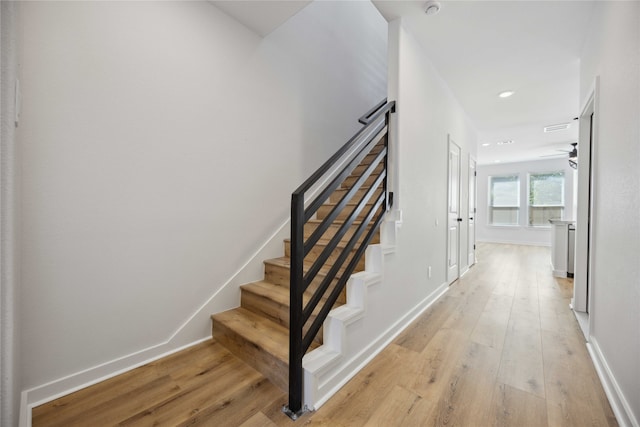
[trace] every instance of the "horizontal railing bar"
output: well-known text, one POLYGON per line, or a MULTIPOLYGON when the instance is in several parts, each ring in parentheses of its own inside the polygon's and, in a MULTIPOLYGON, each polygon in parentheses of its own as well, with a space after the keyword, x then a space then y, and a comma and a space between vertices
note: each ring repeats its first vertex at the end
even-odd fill
MULTIPOLYGON (((303 336, 303 341, 302 348, 306 352, 315 336, 318 332, 324 321, 334 305, 356 266, 359 259, 364 253, 372 238, 376 230, 380 224, 385 214, 383 209, 367 234, 365 239, 353 257, 345 272, 338 282, 326 301, 324 305, 307 331, 303 336)), ((375 211, 371 211, 367 223, 371 220, 372 215, 375 211)), ((381 196, 380 203, 385 199, 381 196)), ((362 229, 359 233, 362 234, 362 229)))
POLYGON ((381 102, 376 105, 362 116, 358 119, 358 122, 365 125, 369 123, 370 121, 370 117, 387 102, 387 98, 384 98, 381 102))
POLYGON ((342 237, 351 226, 373 194, 374 194, 381 182, 386 176, 386 171, 382 171, 374 183, 361 198, 357 208, 352 211, 348 218, 344 221, 337 234, 340 233, 338 239, 335 244, 332 244, 333 240, 337 238, 335 236, 331 241, 332 247, 329 251, 329 244, 327 246, 304 276, 303 281, 305 290, 313 280, 328 258, 328 257, 342 237))
POLYGON ((309 251, 311 247, 313 247, 324 233, 328 227, 332 224, 354 195, 361 188, 363 184, 373 172, 387 152, 387 148, 384 147, 377 156, 353 185, 334 207, 307 240, 304 244, 304 250, 305 256, 309 251))
MULTIPOLYGON (((302 315, 303 323, 306 323, 318 303, 326 292, 331 282, 335 277, 363 232, 366 228, 372 216, 382 203, 384 200, 384 194, 381 194, 375 204, 373 204, 367 213, 366 217, 358 227, 353 235, 321 283, 303 309, 302 315)), ((306 287, 311 282, 305 282, 306 287)))
POLYGON ((348 151, 360 138, 369 128, 373 122, 382 117, 389 111, 393 111, 395 108, 395 101, 393 101, 388 103, 382 108, 377 111, 372 117, 368 125, 366 125, 359 131, 315 172, 300 186, 292 194, 303 194, 317 182, 321 176, 322 176, 332 167, 334 163, 348 151))
POLYGON ((375 135, 374 137, 367 141, 357 154, 342 171, 339 175, 335 177, 327 187, 317 196, 314 199, 305 210, 305 222, 309 220, 328 198, 342 183, 346 177, 350 175, 355 168, 359 166, 362 161, 373 149, 382 138, 387 131, 387 127, 383 126, 382 130, 375 135))

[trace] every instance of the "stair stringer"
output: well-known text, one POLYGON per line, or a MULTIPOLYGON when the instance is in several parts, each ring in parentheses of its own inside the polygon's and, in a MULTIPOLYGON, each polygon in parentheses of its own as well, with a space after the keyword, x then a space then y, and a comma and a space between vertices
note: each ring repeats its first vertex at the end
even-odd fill
POLYGON ((394 333, 394 329, 385 332, 365 348, 359 349, 349 345, 351 335, 360 333, 367 313, 367 303, 371 290, 382 285, 384 274, 384 256, 395 252, 396 237, 397 231, 401 224, 400 211, 387 214, 389 218, 395 213, 395 219, 388 219, 381 224, 381 243, 368 246, 365 256, 365 270, 352 275, 347 283, 347 303, 332 310, 323 324, 323 345, 305 355, 303 360, 304 380, 304 402, 308 409, 313 410, 317 409, 334 394, 353 376, 384 348, 388 343, 401 329, 394 333), (388 337, 390 331, 392 338, 388 337))
POLYGON ((304 380, 304 389, 303 402, 309 410, 317 410, 344 385, 364 367, 412 322, 448 290, 447 282, 440 285, 425 298, 385 329, 372 329, 375 312, 368 312, 368 307, 381 306, 384 302, 385 288, 394 284, 385 281, 384 272, 385 256, 394 253, 396 248, 396 236, 402 223, 400 211, 391 211, 381 226, 381 244, 369 246, 366 255, 365 270, 352 275, 347 284, 347 303, 331 311, 324 323, 324 344, 306 355, 303 360, 304 380))

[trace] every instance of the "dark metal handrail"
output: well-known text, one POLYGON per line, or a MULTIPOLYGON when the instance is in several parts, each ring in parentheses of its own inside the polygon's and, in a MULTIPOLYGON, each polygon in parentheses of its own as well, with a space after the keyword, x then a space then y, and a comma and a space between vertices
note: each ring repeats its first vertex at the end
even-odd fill
POLYGON ((387 170, 389 150, 388 137, 390 114, 395 112, 395 101, 389 102, 385 99, 362 116, 359 120, 364 126, 343 146, 299 187, 292 193, 291 206, 290 305, 289 390, 289 403, 283 410, 294 420, 305 410, 302 405, 303 377, 302 359, 359 262, 379 227, 386 211, 390 208, 392 198, 387 187, 387 170), (365 165, 363 171, 308 238, 304 239, 304 225, 316 215, 317 211, 354 171, 359 165, 365 165), (305 264, 305 257, 312 251, 326 231, 335 223, 337 230, 313 263, 305 264), (318 186, 322 179, 330 180, 328 184, 322 184, 312 200, 305 200, 305 195, 310 189, 318 186), (314 281, 320 282, 305 305, 303 301, 303 295, 314 281), (336 259, 320 281, 318 275, 331 255, 336 259), (343 248, 339 246, 349 230, 355 227, 358 218, 362 218, 343 248), (374 181, 360 197, 356 196, 368 179, 374 181), (381 149, 368 157, 374 159, 367 163, 362 163, 380 144, 381 149), (343 165, 339 171, 333 171, 339 162, 343 165), (342 223, 336 223, 341 213, 344 213, 342 223), (373 196, 381 187, 382 191, 378 196, 373 196), (307 326, 314 314, 316 318, 307 326), (375 171, 382 164, 382 170, 375 171))
POLYGON ((362 116, 358 119, 358 122, 365 125, 369 124, 373 120, 372 118, 373 114, 387 104, 387 98, 385 98, 379 103, 370 110, 368 111, 362 116))
POLYGON ((364 133, 368 130, 371 123, 375 121, 390 111, 395 113, 395 100, 387 103, 384 107, 378 110, 370 119, 368 124, 366 125, 359 131, 328 160, 301 185, 292 193, 292 197, 295 195, 302 195, 311 188, 314 184, 318 182, 323 175, 351 148, 355 145, 364 133))

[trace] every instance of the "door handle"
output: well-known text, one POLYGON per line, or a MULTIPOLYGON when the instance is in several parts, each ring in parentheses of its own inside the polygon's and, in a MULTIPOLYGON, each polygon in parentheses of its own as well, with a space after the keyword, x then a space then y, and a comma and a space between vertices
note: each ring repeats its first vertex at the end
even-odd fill
POLYGON ((459 222, 462 222, 462 218, 457 218, 458 223, 459 222))
POLYGON ((471 217, 468 219, 472 220, 475 218, 471 217))

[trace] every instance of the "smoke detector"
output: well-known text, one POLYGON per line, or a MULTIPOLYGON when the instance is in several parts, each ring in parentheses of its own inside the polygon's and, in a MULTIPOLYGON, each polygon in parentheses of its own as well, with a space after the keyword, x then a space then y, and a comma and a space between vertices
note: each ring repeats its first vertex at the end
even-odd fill
POLYGON ((429 1, 425 4, 424 9, 426 14, 429 15, 434 15, 438 13, 440 11, 441 7, 440 3, 436 1, 429 1))

